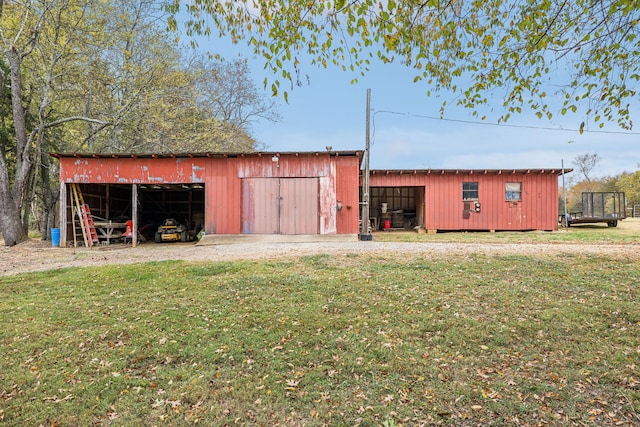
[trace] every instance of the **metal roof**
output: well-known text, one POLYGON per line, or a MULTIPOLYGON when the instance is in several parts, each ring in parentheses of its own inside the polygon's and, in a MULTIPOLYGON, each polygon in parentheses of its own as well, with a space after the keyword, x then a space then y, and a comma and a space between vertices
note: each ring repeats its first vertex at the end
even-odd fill
MULTIPOLYGON (((549 168, 530 168, 528 169, 379 169, 371 170, 369 174, 376 175, 390 175, 388 174, 413 175, 422 174, 426 175, 433 174, 465 174, 469 175, 478 174, 495 174, 499 175, 504 174, 529 174, 533 173, 540 174, 562 174, 564 169, 558 168, 553 169, 549 168)), ((564 173, 568 173, 574 170, 570 168, 565 168, 564 173)))
MULTIPOLYGON (((271 151, 249 152, 208 152, 164 153, 101 153, 79 152, 52 152, 48 155, 57 158, 113 158, 117 159, 132 158, 148 159, 153 158, 232 158, 258 156, 282 156, 319 155, 327 153, 331 156, 355 156, 361 158, 365 152, 357 150, 350 151, 346 150, 328 151, 271 151)), ((503 169, 374 169, 370 170, 370 175, 387 174, 423 174, 427 175, 432 174, 527 174, 533 173, 542 174, 562 174, 563 168, 545 168, 511 169, 503 169)), ((565 168, 564 173, 572 172, 573 168, 565 168)))
POLYGON ((53 152, 48 155, 57 158, 231 158, 255 156, 272 156, 276 155, 281 156, 315 155, 328 154, 331 156, 354 156, 361 157, 364 151, 328 151, 292 152, 273 151, 265 152, 204 152, 182 153, 98 153, 76 152, 53 152))

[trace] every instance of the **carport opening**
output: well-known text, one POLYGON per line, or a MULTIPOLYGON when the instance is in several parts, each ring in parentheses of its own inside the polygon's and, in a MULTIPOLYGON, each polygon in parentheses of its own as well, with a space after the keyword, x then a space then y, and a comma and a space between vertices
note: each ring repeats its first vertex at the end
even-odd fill
POLYGON ((203 229, 204 219, 204 184, 164 184, 160 185, 139 185, 138 196, 139 205, 138 209, 139 227, 140 232, 146 240, 158 242, 181 241, 191 241, 196 240, 198 233, 203 229))
POLYGON ((411 230, 418 226, 424 226, 424 201, 425 187, 414 186, 410 187, 370 187, 370 212, 372 227, 375 230, 411 230))
MULTIPOLYGON (((196 239, 199 232, 203 229, 204 219, 204 184, 138 184, 137 212, 138 242, 192 241, 196 239), (166 236, 157 239, 158 230, 163 230, 162 234, 177 234, 179 239, 166 236), (165 229, 161 228, 169 223, 174 225, 165 229), (177 233, 176 226, 180 226, 177 233)), ((127 222, 132 220, 132 184, 79 184, 84 201, 89 207, 95 223, 100 241, 110 243, 123 241, 127 222), (115 225, 107 231, 105 224, 115 225)), ((77 223, 77 217, 72 211, 71 191, 67 200, 67 242, 74 242, 74 219, 77 223)), ((76 224, 75 242, 83 240, 76 224)))

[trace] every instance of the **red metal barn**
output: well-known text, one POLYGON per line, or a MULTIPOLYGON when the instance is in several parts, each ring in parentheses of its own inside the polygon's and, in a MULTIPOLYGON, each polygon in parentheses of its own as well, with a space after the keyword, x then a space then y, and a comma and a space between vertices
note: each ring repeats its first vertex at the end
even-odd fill
POLYGON ((70 192, 71 184, 80 184, 81 192, 93 215, 107 224, 121 224, 132 218, 136 230, 156 227, 169 217, 205 230, 206 234, 357 234, 359 229, 359 203, 358 182, 362 152, 354 151, 328 151, 324 152, 251 153, 239 154, 224 153, 158 154, 96 154, 52 153, 60 161, 61 203, 61 245, 65 247, 67 238, 71 238, 73 221, 70 192))
POLYGON ((502 170, 373 170, 370 175, 370 214, 375 229, 411 228, 418 225, 430 231, 479 230, 493 231, 520 230, 558 230, 558 177, 563 174, 560 169, 502 170))

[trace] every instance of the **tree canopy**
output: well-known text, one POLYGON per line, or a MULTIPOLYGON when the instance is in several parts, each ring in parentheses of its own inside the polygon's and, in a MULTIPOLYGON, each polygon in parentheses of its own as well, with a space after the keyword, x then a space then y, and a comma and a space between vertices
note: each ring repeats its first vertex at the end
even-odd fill
MULTIPOLYGON (((265 62, 265 67, 272 72, 263 83, 276 95, 286 95, 302 78, 308 65, 336 66, 353 72, 356 80, 376 61, 386 62, 399 61, 415 70, 414 81, 426 83, 425 94, 445 90, 459 94, 459 104, 477 111, 485 106, 504 109, 500 121, 528 108, 541 118, 575 111, 601 127, 610 120, 627 130, 632 127, 631 108, 638 102, 636 89, 640 75, 638 24, 640 17, 640 4, 630 0, 432 0, 412 1, 335 0, 319 1, 257 0, 248 1, 220 0, 202 0, 190 2, 176 0, 167 7, 174 14, 190 12, 188 27, 191 34, 208 34, 216 31, 237 43, 246 42, 265 62)), ((178 21, 175 16, 169 23, 175 28, 178 21)))
POLYGON ((168 14, 161 6, 164 2, 156 0, 37 0, 6 2, 0 1, 0 231, 7 246, 27 239, 27 227, 33 216, 35 205, 41 213, 44 237, 53 222, 59 186, 54 168, 48 155, 49 151, 101 152, 252 151, 256 143, 250 134, 252 122, 259 119, 272 120, 278 118, 272 104, 260 96, 248 76, 248 69, 243 61, 230 62, 189 55, 167 29, 168 14))
POLYGON ((617 183, 617 189, 620 191, 624 191, 627 199, 627 205, 631 207, 640 204, 640 165, 638 165, 639 170, 632 173, 625 173, 621 175, 617 183))

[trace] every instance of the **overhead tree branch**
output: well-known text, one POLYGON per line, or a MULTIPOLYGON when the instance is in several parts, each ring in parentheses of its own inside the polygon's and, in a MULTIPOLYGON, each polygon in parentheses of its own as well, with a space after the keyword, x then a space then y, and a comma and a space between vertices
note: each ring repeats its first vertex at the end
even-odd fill
POLYGON ((68 117, 54 121, 46 123, 44 128, 50 128, 66 123, 76 121, 80 121, 98 124, 101 125, 107 126, 111 123, 100 120, 87 117, 77 116, 72 117, 68 117))

